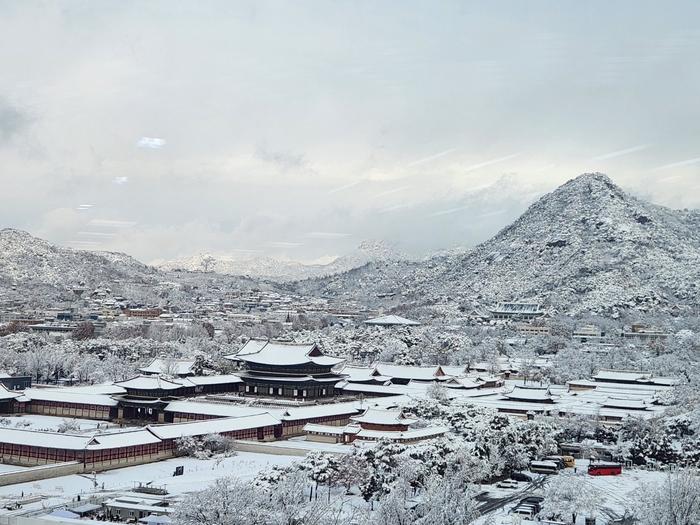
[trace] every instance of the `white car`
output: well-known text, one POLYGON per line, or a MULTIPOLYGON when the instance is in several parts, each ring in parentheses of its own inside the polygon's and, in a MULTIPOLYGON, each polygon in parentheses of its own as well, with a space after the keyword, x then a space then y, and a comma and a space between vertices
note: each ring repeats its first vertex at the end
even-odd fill
POLYGON ((518 482, 514 480, 510 479, 506 479, 506 480, 499 481, 495 486, 499 488, 516 489, 518 488, 518 482))

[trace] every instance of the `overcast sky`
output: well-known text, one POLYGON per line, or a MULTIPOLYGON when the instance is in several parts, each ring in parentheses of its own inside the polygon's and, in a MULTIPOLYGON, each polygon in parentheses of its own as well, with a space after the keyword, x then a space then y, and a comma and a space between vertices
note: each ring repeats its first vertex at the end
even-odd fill
POLYGON ((698 207, 700 198, 700 1, 587 1, 294 1, 17 1, 0 1, 0 226, 16 227, 67 246, 125 251, 147 262, 205 252, 276 255, 305 260, 345 253, 365 239, 387 239, 413 254, 481 241, 514 218, 538 195, 585 171, 604 171, 625 188, 671 207, 698 207))

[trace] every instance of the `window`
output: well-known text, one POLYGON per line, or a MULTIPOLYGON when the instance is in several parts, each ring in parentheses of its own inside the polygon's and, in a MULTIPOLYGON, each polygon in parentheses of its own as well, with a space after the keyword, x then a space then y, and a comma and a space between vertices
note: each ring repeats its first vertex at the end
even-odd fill
POLYGON ((326 390, 324 387, 322 390, 322 395, 325 396, 326 394, 326 390))
POLYGON ((298 389, 295 388, 293 391, 293 394, 295 397, 299 395, 299 393, 298 389))
POLYGON ((282 388, 278 388, 277 390, 277 394, 281 396, 282 394, 282 388))
POLYGON ((307 390, 305 389, 303 390, 302 391, 302 397, 306 397, 307 395, 307 390))
POLYGON ((273 387, 269 387, 269 394, 272 395, 274 394, 274 389, 273 387))
POLYGON ((250 393, 251 389, 250 385, 246 385, 245 389, 246 393, 250 393))

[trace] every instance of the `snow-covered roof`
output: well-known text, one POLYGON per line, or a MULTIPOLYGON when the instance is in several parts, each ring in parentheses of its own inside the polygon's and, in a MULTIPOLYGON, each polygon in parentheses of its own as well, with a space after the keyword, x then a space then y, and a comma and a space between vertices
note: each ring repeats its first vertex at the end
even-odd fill
POLYGON ((176 390, 183 387, 182 383, 166 379, 162 377, 156 376, 140 375, 127 380, 114 383, 115 385, 134 390, 176 390))
POLYGON ((606 392, 616 394, 630 392, 644 392, 652 394, 658 392, 663 392, 673 389, 671 385, 651 383, 621 383, 597 381, 585 380, 573 380, 566 383, 570 388, 577 389, 587 389, 602 393, 606 392))
POLYGON ((91 435, 79 435, 51 432, 46 432, 14 428, 0 427, 0 443, 12 444, 46 448, 51 448, 71 450, 84 450, 93 439, 91 435))
POLYGON ((644 399, 636 398, 632 399, 628 398, 622 398, 610 397, 602 402, 602 406, 606 407, 615 408, 622 408, 636 410, 643 410, 647 409, 647 404, 644 399))
POLYGON ((95 394, 105 394, 109 395, 116 394, 121 394, 125 393, 125 389, 112 383, 100 383, 92 385, 84 385, 78 386, 62 387, 61 391, 68 393, 95 394))
POLYGON ((164 515, 157 515, 151 514, 139 519, 138 522, 142 524, 149 525, 163 525, 172 523, 172 519, 168 516, 164 515))
POLYGON ((354 415, 361 411, 360 403, 355 401, 350 402, 321 404, 309 406, 294 407, 286 409, 282 414, 281 419, 287 421, 308 419, 339 415, 354 415))
POLYGON ((194 374, 193 369, 195 362, 193 359, 176 359, 154 358, 147 366, 138 369, 139 371, 145 374, 160 374, 183 375, 194 374))
POLYGON ((431 381, 437 378, 445 375, 442 369, 439 365, 425 366, 416 366, 400 365, 389 363, 377 363, 374 367, 374 375, 385 376, 392 378, 396 378, 423 381, 431 381))
POLYGON ((411 440, 426 439, 439 436, 447 433, 449 429, 443 426, 430 426, 418 429, 411 429, 404 431, 386 431, 362 429, 357 433, 357 437, 361 439, 379 440, 383 439, 396 440, 411 440))
POLYGON ((395 315, 386 315, 371 319, 365 321, 365 324, 383 326, 414 326, 422 324, 416 321, 399 316, 395 315))
POLYGON ((466 365, 456 366, 451 366, 441 365, 442 370, 446 375, 451 376, 458 377, 463 376, 467 373, 466 370, 466 365))
POLYGON ((350 428, 350 425, 344 426, 328 425, 307 423, 303 428, 303 431, 309 433, 322 433, 340 436, 349 433, 358 433, 361 429, 361 427, 355 425, 350 428))
POLYGON ((308 423, 303 428, 304 432, 320 434, 328 434, 337 436, 341 436, 345 434, 355 434, 359 439, 378 440, 386 439, 393 440, 414 440, 425 439, 442 435, 446 433, 449 429, 443 426, 431 426, 418 429, 409 429, 405 431, 394 431, 372 430, 364 429, 357 425, 353 424, 342 426, 338 426, 308 423))
POLYGON ((0 384, 0 401, 15 399, 21 396, 23 394, 16 392, 14 392, 9 390, 2 384, 0 384))
POLYGON ((364 413, 358 416, 354 416, 349 419, 357 423, 365 423, 381 425, 410 425, 416 423, 417 420, 404 417, 402 413, 398 411, 385 410, 374 408, 367 408, 364 413))
MULTIPOLYGON (((353 383, 343 380, 335 384, 335 388, 340 389, 347 393, 356 393, 375 394, 391 396, 408 395, 425 395, 428 384, 424 382, 410 382, 406 385, 394 384, 381 385, 375 384, 353 383)), ((445 393, 450 397, 453 393, 452 391, 445 393)))
POLYGON ((444 383, 446 387, 452 388, 475 389, 480 388, 483 383, 476 379, 465 377, 453 377, 444 383))
POLYGON ((247 342, 239 352, 233 355, 225 356, 227 359, 238 360, 250 363, 268 365, 290 366, 311 363, 322 366, 335 366, 345 360, 341 358, 335 358, 323 355, 315 343, 297 343, 262 341, 254 339, 247 342))
POLYGON ((221 418, 199 421, 182 423, 159 425, 151 425, 147 427, 152 433, 161 439, 174 439, 189 436, 197 436, 232 432, 240 430, 251 429, 269 426, 274 426, 280 424, 280 421, 268 413, 263 413, 246 416, 230 418, 221 418))
POLYGON ((144 428, 135 430, 107 433, 94 435, 92 440, 88 445, 88 450, 97 450, 119 448, 141 445, 160 443, 160 439, 144 428))
POLYGON ((651 374, 647 372, 619 370, 607 370, 605 369, 600 371, 592 378, 597 381, 624 381, 635 382, 651 379, 651 374))
POLYGON ((54 401, 64 403, 104 406, 112 407, 117 406, 118 402, 106 394, 97 394, 85 393, 68 388, 29 388, 24 391, 24 396, 30 400, 54 401))
POLYGON ((322 377, 307 375, 288 375, 284 376, 280 375, 273 375, 249 374, 243 373, 243 377, 251 377, 262 381, 273 382, 288 383, 292 379, 297 383, 307 382, 324 383, 334 383, 338 381, 338 376, 322 377))
POLYGON ((181 381, 186 384, 190 383, 196 386, 241 383, 243 380, 236 374, 230 374, 226 375, 198 376, 187 377, 181 381))
POLYGON ((376 368, 372 367, 363 367, 347 365, 338 373, 347 376, 346 379, 351 382, 360 382, 373 380, 374 381, 387 381, 392 378, 378 375, 372 375, 376 368))
POLYGON ((221 403, 205 402, 186 400, 171 401, 165 408, 164 411, 191 414, 209 415, 219 417, 241 417, 269 412, 267 408, 253 407, 230 403, 221 403))
POLYGON ((538 303, 518 302, 504 302, 496 304, 496 306, 489 309, 490 312, 495 313, 522 314, 528 314, 543 313, 538 303))
POLYGON ((549 388, 519 386, 515 386, 511 392, 504 394, 506 398, 510 399, 535 402, 552 401, 552 397, 549 388))

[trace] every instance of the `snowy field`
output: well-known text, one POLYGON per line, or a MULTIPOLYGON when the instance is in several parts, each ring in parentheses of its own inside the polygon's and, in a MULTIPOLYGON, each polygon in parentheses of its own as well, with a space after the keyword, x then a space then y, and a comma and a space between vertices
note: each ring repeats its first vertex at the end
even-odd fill
POLYGON ((63 422, 67 419, 78 424, 81 432, 89 432, 89 431, 120 428, 119 425, 107 422, 93 420, 30 414, 18 416, 10 415, 2 416, 9 424, 5 425, 10 428, 16 428, 29 429, 37 431, 56 431, 63 422))
POLYGON ((229 476, 234 476, 245 479, 251 479, 259 472, 275 465, 288 465, 299 459, 290 456, 257 454, 242 452, 233 457, 207 460, 199 460, 191 458, 176 458, 160 462, 107 471, 96 475, 97 489, 91 475, 73 475, 32 482, 0 487, 0 503, 38 495, 43 496, 42 501, 24 506, 23 511, 40 509, 46 506, 54 506, 72 500, 79 494, 83 496, 94 493, 131 490, 138 482, 150 483, 154 486, 164 486, 172 494, 180 494, 201 490, 218 478, 229 476), (184 466, 184 476, 172 477, 175 467, 180 465, 184 466))

